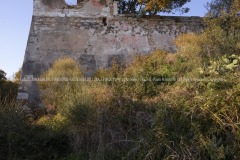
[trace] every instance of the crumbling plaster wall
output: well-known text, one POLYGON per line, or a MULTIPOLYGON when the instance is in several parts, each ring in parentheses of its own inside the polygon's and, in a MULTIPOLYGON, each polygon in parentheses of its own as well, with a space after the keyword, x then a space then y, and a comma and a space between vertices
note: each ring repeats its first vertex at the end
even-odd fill
MULTIPOLYGON (((174 39, 180 34, 189 32, 193 32, 197 33, 203 31, 203 22, 201 17, 174 17, 154 16, 150 17, 146 16, 138 16, 112 15, 117 12, 114 11, 113 2, 109 0, 97 0, 83 1, 76 7, 70 7, 65 4, 63 0, 34 0, 34 6, 32 22, 23 65, 22 78, 29 76, 37 77, 43 72, 50 67, 53 61, 64 56, 70 56, 79 62, 85 76, 92 76, 97 68, 102 68, 109 67, 111 60, 115 57, 119 59, 122 63, 128 62, 133 57, 134 53, 145 54, 157 49, 162 49, 170 51, 175 51, 174 39)), ((23 81, 19 93, 19 99, 26 99, 35 100, 39 98, 36 82, 28 81, 23 81)))

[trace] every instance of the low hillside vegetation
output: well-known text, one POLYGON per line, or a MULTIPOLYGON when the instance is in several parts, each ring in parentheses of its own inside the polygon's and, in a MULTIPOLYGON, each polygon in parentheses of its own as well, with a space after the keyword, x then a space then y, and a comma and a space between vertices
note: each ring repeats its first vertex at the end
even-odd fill
POLYGON ((85 79, 78 64, 73 58, 63 57, 53 63, 52 67, 43 73, 41 78, 47 80, 39 82, 39 87, 41 91, 42 107, 34 110, 39 113, 33 117, 20 109, 24 104, 4 98, 1 99, 0 114, 0 157, 4 159, 42 159, 83 160, 87 159, 94 160, 108 159, 113 160, 131 159, 135 160, 150 159, 201 159, 205 160, 228 159, 240 159, 240 153, 240 68, 240 44, 239 21, 234 20, 234 15, 224 15, 218 19, 206 19, 207 29, 199 35, 191 33, 178 36, 176 40, 177 53, 169 53, 165 51, 158 50, 145 55, 135 55, 132 62, 123 67, 113 59, 112 67, 105 69, 99 69, 91 79, 85 79))

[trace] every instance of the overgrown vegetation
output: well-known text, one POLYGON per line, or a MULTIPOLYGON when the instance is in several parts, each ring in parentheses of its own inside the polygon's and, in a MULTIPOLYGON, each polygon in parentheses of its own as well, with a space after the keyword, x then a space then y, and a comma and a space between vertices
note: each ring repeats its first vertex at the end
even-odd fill
MULTIPOLYGON (((70 139, 62 128, 58 130, 52 127, 55 124, 50 121, 45 121, 44 125, 35 121, 31 111, 29 108, 30 106, 27 107, 25 102, 16 101, 18 84, 20 73, 21 72, 17 72, 15 76, 14 82, 8 81, 5 76, 6 76, 5 72, 1 70, 0 91, 1 91, 0 98, 0 155, 0 159, 18 160, 21 159, 57 159, 62 156, 67 154, 71 149, 71 147, 69 143, 70 139), (45 126, 49 123, 49 128, 45 126)), ((55 122, 59 124, 59 118, 55 122)))
POLYGON ((0 98, 3 99, 12 99, 16 98, 18 85, 15 83, 7 80, 6 75, 6 73, 2 70, 0 68, 0 98))
POLYGON ((232 14, 232 19, 225 14, 217 19, 211 18, 205 19, 208 26, 205 32, 198 35, 192 33, 181 35, 177 38, 176 43, 178 49, 177 53, 168 53, 164 51, 158 51, 145 55, 136 55, 131 63, 124 67, 114 61, 111 68, 98 70, 90 82, 82 77, 81 69, 73 59, 68 57, 57 60, 52 67, 41 76, 47 80, 39 83, 42 92, 43 114, 34 119, 21 110, 22 104, 9 100, 1 100, 0 115, 0 157, 6 159, 62 159, 66 160, 89 159, 168 159, 240 159, 240 142, 240 107, 240 74, 239 21, 236 21, 236 14, 232 14))

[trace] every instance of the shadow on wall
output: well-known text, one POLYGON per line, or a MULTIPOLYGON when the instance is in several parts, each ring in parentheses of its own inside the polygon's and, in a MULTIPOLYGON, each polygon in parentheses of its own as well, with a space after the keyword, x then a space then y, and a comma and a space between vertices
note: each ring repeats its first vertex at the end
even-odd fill
POLYGON ((44 0, 42 1, 45 6, 47 6, 52 9, 61 8, 63 8, 67 6, 64 0, 44 0))
POLYGON ((94 55, 90 55, 84 54, 82 55, 81 55, 78 61, 79 61, 80 65, 85 77, 90 77, 95 73, 96 69, 96 61, 94 57, 94 55))

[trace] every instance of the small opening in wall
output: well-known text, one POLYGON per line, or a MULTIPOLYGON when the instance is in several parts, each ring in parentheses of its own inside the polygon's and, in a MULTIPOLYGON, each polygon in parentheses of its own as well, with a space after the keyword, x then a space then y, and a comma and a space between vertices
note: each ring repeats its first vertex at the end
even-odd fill
POLYGON ((105 27, 107 24, 107 18, 105 17, 103 17, 102 22, 105 27))
POLYGON ((65 0, 65 3, 70 6, 76 6, 77 4, 77 0, 65 0))

